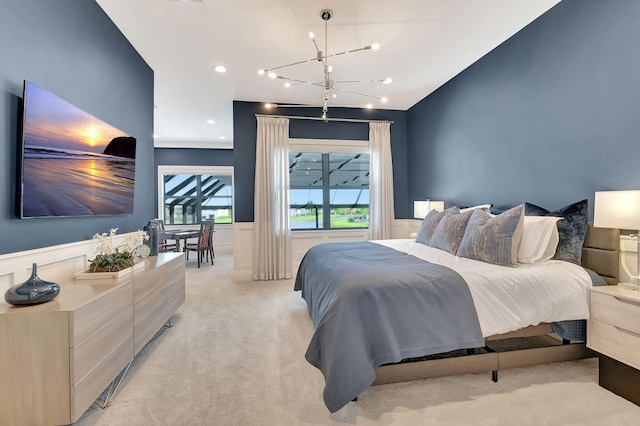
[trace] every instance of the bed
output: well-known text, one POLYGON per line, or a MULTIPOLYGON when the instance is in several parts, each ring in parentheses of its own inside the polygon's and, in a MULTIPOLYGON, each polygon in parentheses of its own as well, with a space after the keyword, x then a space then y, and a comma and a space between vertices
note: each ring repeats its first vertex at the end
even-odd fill
MULTIPOLYGON (((488 371, 496 381, 498 371, 510 368, 576 359, 593 356, 583 343, 585 321, 588 317, 587 293, 591 285, 615 284, 617 279, 619 231, 589 227, 585 231, 581 245, 581 265, 552 259, 537 264, 499 265, 465 257, 411 240, 394 240, 320 244, 309 249, 299 268, 294 289, 300 290, 307 304, 315 331, 304 357, 325 376, 324 403, 331 412, 337 411, 372 385, 462 373, 488 371), (510 287, 517 281, 515 296, 510 287), (489 293, 484 292, 485 287, 492 287, 489 293)), ((521 242, 511 239, 511 245, 521 242)))

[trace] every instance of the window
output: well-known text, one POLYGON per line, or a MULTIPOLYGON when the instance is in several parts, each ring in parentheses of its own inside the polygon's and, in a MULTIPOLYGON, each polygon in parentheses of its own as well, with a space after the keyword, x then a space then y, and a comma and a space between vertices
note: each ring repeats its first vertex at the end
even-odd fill
POLYGON ((215 219, 216 224, 232 223, 233 188, 232 179, 232 173, 227 170, 210 170, 204 171, 186 168, 182 169, 160 166, 159 171, 162 216, 166 225, 182 225, 199 224, 202 220, 215 219))
POLYGON ((292 230, 339 229, 368 228, 369 220, 369 154, 365 152, 307 152, 290 150, 289 157, 290 187, 290 221, 292 230))

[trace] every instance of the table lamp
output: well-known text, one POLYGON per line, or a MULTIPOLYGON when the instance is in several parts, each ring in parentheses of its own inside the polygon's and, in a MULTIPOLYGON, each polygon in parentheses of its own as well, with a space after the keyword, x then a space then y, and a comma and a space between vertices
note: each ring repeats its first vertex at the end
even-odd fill
POLYGON ((437 201, 427 200, 425 201, 414 201, 414 218, 419 219, 423 219, 426 215, 428 213, 433 209, 444 210, 444 201, 437 201))
MULTIPOLYGON (((640 190, 628 190, 624 191, 607 191, 595 192, 594 223, 594 227, 613 228, 632 230, 638 232, 640 229, 640 190)), ((640 237, 638 241, 637 266, 636 275, 632 277, 632 283, 622 283, 619 285, 636 290, 640 290, 640 248, 640 237)))

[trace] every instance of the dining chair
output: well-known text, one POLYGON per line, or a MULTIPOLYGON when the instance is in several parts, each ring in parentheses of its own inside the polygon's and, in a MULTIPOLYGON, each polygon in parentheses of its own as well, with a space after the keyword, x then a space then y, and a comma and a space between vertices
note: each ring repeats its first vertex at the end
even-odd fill
POLYGON ((197 252, 198 269, 202 261, 205 261, 205 256, 208 263, 210 255, 211 259, 212 266, 214 263, 213 235, 214 232, 215 220, 202 220, 200 227, 200 231, 197 243, 188 243, 185 245, 186 259, 188 261, 190 252, 193 251, 197 252))
MULTIPOLYGON (((168 240, 159 237, 159 252, 164 252, 177 251, 177 244, 175 243, 168 242, 168 240)), ((159 234, 163 233, 165 230, 164 220, 156 218, 151 221, 157 223, 158 227, 159 234)))

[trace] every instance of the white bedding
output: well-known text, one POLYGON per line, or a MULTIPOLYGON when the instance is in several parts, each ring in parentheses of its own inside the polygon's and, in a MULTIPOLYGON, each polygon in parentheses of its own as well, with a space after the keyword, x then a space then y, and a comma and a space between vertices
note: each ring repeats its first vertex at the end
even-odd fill
POLYGON ((394 240, 379 240, 374 242, 407 253, 424 260, 451 268, 460 274, 466 281, 470 289, 484 337, 504 333, 544 322, 583 319, 589 319, 588 298, 588 290, 592 285, 590 277, 582 267, 565 261, 551 260, 538 264, 520 264, 516 267, 499 266, 453 255, 445 251, 427 246, 410 239, 396 239, 394 240))

